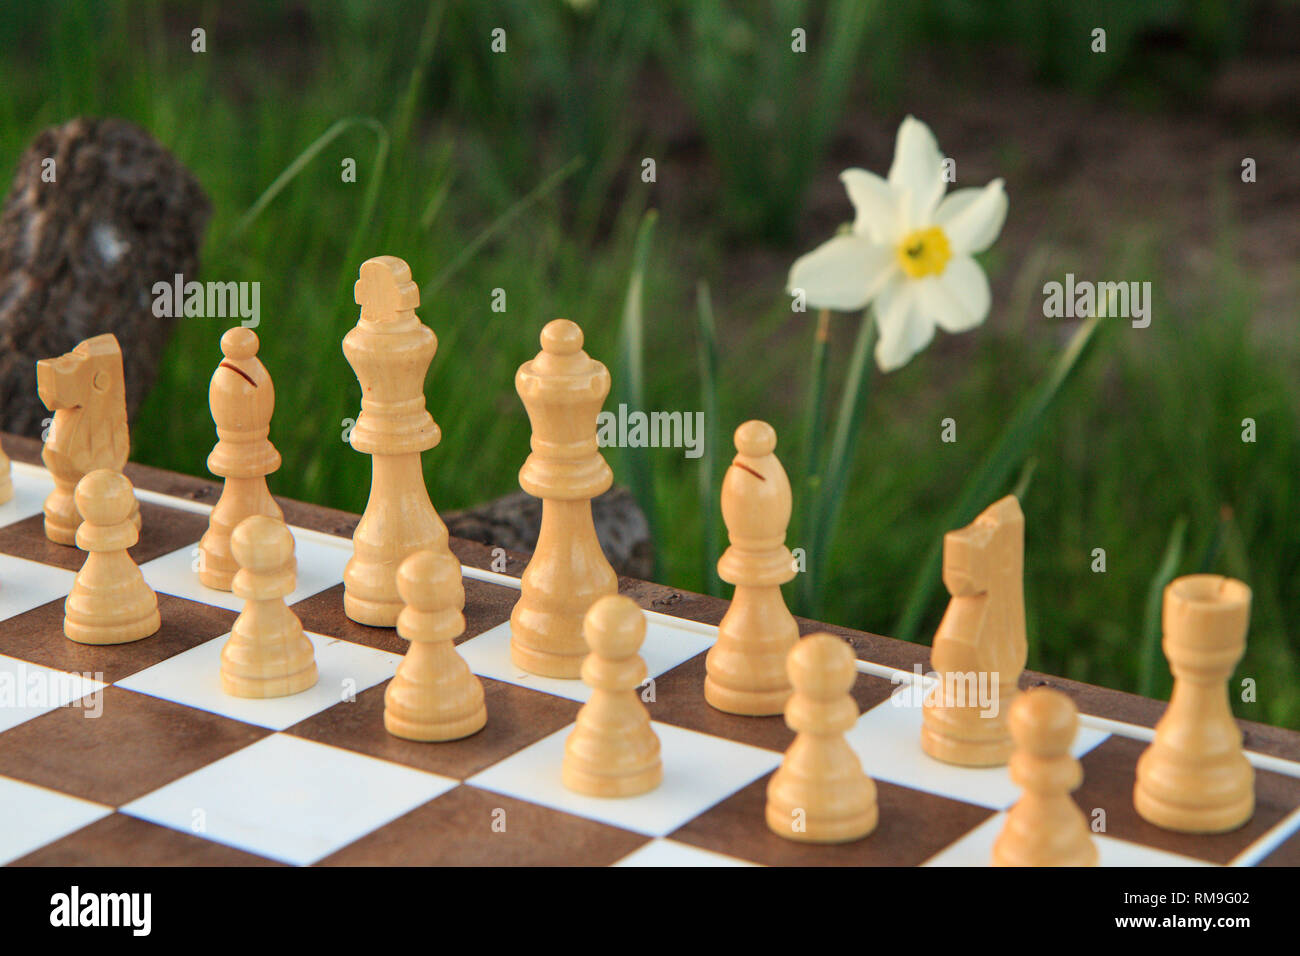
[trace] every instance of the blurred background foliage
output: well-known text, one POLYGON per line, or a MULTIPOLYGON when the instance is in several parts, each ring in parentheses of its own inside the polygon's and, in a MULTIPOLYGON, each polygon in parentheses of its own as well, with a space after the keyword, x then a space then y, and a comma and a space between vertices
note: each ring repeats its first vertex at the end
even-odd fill
MULTIPOLYGON (((724 535, 704 488, 716 493, 735 424, 756 416, 775 424, 788 468, 805 442, 803 407, 815 314, 792 313, 783 289, 789 264, 853 215, 836 176, 849 165, 887 171, 898 121, 910 111, 928 122, 958 166, 958 186, 1006 176, 1012 208, 1003 238, 983 259, 994 286, 993 315, 981 330, 939 340, 901 372, 876 378, 837 535, 820 576, 824 619, 894 634, 918 566, 944 530, 939 521, 1020 403, 1056 360, 1075 323, 1042 317, 1042 283, 1065 276, 1153 282, 1151 328, 1105 322, 1007 487, 1025 479, 1030 667, 1155 696, 1170 688, 1158 647, 1158 588, 1172 575, 1208 569, 1245 578, 1256 594, 1248 655, 1237 675, 1258 681, 1257 700, 1235 703, 1241 716, 1300 728, 1300 346, 1296 332, 1300 206, 1296 4, 1279 0, 1191 0, 1043 3, 1036 0, 663 0, 494 0, 490 2, 29 2, 0 1, 0 152, 12 162, 40 129, 78 115, 117 115, 141 123, 193 170, 214 202, 200 278, 261 282, 263 356, 278 389, 273 436, 286 462, 271 484, 276 493, 357 511, 365 505, 370 464, 340 437, 360 398, 339 342, 357 318, 350 287, 362 258, 386 252, 408 259, 441 344, 425 389, 444 441, 424 458, 432 499, 446 511, 514 490, 529 434, 512 382, 546 321, 562 314, 583 324, 590 349, 625 383, 634 373, 623 317, 634 316, 643 361, 638 400, 651 410, 710 410, 711 454, 689 461, 678 450, 608 451, 619 480, 633 484, 657 529, 659 581, 722 593, 712 567, 724 535), (1241 157, 1259 157, 1259 183, 1241 183, 1241 157), (939 441, 941 418, 957 418, 958 442, 939 441), (206 53, 190 52, 193 28, 206 29, 206 53), (341 182, 340 164, 356 159, 357 183, 341 182), (1106 29, 1106 54, 1089 49, 1097 26, 1106 29), (1246 417, 1257 421, 1257 442, 1240 440, 1246 417), (794 29, 806 30, 807 53, 791 51, 794 29), (641 179, 645 157, 656 160, 655 182, 641 179), (506 312, 490 308, 496 288, 506 291, 506 312), (490 48, 496 28, 505 30, 506 52, 490 48), (1106 550, 1106 572, 1094 572, 1095 548, 1106 550)), ((170 344, 161 377, 132 429, 135 459, 201 476, 214 437, 205 395, 225 320, 185 319, 170 344)), ((832 320, 829 377, 839 387, 853 326, 832 320)), ((945 604, 941 587, 926 603, 915 637, 927 641, 945 604)))

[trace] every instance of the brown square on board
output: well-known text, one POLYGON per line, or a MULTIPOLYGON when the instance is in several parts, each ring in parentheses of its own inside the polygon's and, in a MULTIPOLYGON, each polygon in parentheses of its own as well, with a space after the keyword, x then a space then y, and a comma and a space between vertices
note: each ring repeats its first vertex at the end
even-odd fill
MULTIPOLYGON (((654 700, 645 702, 652 719, 731 740, 782 752, 793 742, 794 735, 780 715, 753 717, 730 714, 714 709, 704 698, 705 651, 654 679, 654 700)), ((858 674, 852 693, 861 713, 888 699, 895 687, 890 681, 870 675, 858 674)))
MULTIPOLYGON (((147 502, 140 502, 142 525, 140 541, 128 552, 138 565, 189 545, 196 546, 208 527, 208 516, 147 502)), ((75 571, 80 569, 86 557, 85 553, 74 546, 57 544, 49 540, 44 533, 43 515, 38 514, 0 529, 0 552, 22 558, 75 571)))
MULTIPOLYGON (((405 654, 409 646, 408 642, 398 636, 394 628, 371 627, 352 621, 344 612, 344 585, 340 584, 293 604, 292 609, 307 630, 390 652, 405 654)), ((519 596, 519 590, 466 577, 463 581, 466 595, 466 631, 456 642, 466 640, 509 620, 511 611, 519 596)))
POLYGON ((12 862, 11 866, 278 866, 283 864, 188 833, 161 826, 123 814, 112 814, 12 862))
POLYGON ((107 683, 112 683, 230 631, 237 614, 229 610, 160 593, 158 599, 162 624, 158 632, 142 640, 116 645, 84 645, 67 639, 63 631, 64 600, 59 599, 7 620, 0 630, 0 653, 56 669, 91 675, 107 683))
POLYGON ((164 700, 111 686, 103 690, 99 716, 92 716, 96 707, 62 707, 21 723, 4 733, 0 755, 0 774, 108 805, 120 806, 265 737, 271 731, 164 700))
POLYGON ((419 807, 325 858, 319 865, 382 866, 482 865, 545 866, 572 865, 599 866, 612 864, 648 841, 646 836, 470 786, 462 785, 419 807))
POLYGON ((1258 839, 1300 805, 1300 780, 1256 768, 1256 807, 1253 817, 1242 827, 1229 833, 1208 835, 1175 833, 1150 824, 1139 816, 1133 804, 1133 789, 1136 777, 1136 763, 1148 743, 1113 734, 1082 758, 1084 781, 1074 798, 1091 820, 1094 809, 1105 810, 1106 835, 1213 863, 1226 864, 1258 839))
POLYGON ((911 866, 920 864, 971 831, 994 813, 990 809, 877 780, 879 822, 875 831, 861 840, 837 845, 805 844, 776 835, 767 826, 765 816, 767 786, 772 774, 767 774, 670 834, 672 839, 726 855, 766 865, 827 866, 911 866))
POLYGON ((1260 861, 1258 866, 1275 867, 1287 866, 1292 867, 1300 866, 1300 832, 1293 832, 1291 836, 1260 861))
POLYGON ((388 682, 368 689, 351 701, 342 701, 288 729, 294 735, 462 780, 573 722, 581 705, 577 702, 488 678, 482 678, 488 715, 487 725, 477 733, 457 741, 420 743, 389 735, 383 722, 384 696, 388 682))

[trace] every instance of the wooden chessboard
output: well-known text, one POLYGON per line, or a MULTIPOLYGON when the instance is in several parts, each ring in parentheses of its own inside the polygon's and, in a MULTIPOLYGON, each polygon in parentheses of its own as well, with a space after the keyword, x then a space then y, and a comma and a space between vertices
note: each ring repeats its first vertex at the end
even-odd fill
MULTIPOLYGON (((14 460, 15 498, 0 507, 0 807, 0 862, 28 865, 262 864, 381 865, 419 864, 832 865, 986 864, 1006 809, 1018 795, 1004 769, 974 770, 940 765, 919 750, 920 707, 906 705, 917 665, 928 670, 928 648, 802 620, 802 631, 826 629, 850 640, 860 661, 854 695, 863 713, 849 740, 879 786, 880 828, 866 840, 831 848, 797 844, 769 833, 763 819, 765 785, 793 736, 779 717, 743 718, 716 712, 702 700, 704 657, 726 602, 628 578, 619 587, 650 613, 644 655, 654 684, 643 692, 663 748, 665 783, 651 794, 624 800, 598 800, 569 793, 559 782, 563 741, 585 695, 583 684, 528 676, 509 663, 508 620, 526 558, 508 554, 505 574, 491 571, 491 549, 459 539, 451 543, 465 570, 467 631, 458 648, 485 685, 489 718, 485 731, 459 742, 421 745, 389 736, 382 724, 383 690, 407 646, 392 630, 361 627, 343 616, 341 579, 356 515, 281 499, 296 539, 299 582, 290 602, 314 641, 320 677, 316 688, 293 697, 258 701, 227 697, 218 686, 218 654, 239 608, 233 596, 201 587, 193 567, 217 484, 131 464, 127 471, 140 497, 144 532, 132 554, 159 595, 163 626, 153 638, 117 647, 78 646, 62 636, 62 606, 82 553, 47 542, 41 529, 41 502, 51 486, 34 440, 5 435, 4 446, 14 460)), ((1251 822, 1236 832, 1204 838, 1167 833, 1141 821, 1130 801, 1135 764, 1163 703, 1028 672, 1022 685, 1048 683, 1070 694, 1084 716, 1075 748, 1086 774, 1077 803, 1106 829, 1098 837, 1103 865, 1300 865, 1300 734, 1248 722, 1241 725, 1257 778, 1258 808, 1251 822)))

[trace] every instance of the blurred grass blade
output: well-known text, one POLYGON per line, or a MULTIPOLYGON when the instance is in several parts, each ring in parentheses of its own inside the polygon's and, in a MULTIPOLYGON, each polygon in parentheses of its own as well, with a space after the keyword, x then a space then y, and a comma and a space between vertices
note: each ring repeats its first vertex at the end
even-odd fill
POLYGON ((404 156, 409 145, 420 93, 428 67, 433 58, 433 54, 446 5, 442 1, 431 5, 416 48, 416 61, 411 73, 393 126, 396 152, 399 158, 404 156))
POLYGON ((489 241, 503 230, 526 209, 553 191, 583 165, 583 157, 576 157, 554 172, 523 197, 519 199, 464 246, 448 265, 441 270, 421 291, 421 301, 431 297, 489 241))
POLYGON ((877 335, 873 312, 867 310, 862 316, 836 418, 835 429, 817 502, 811 539, 808 546, 806 569, 800 579, 802 613, 819 618, 824 598, 824 569, 845 495, 865 412, 873 364, 871 360, 877 335))
MULTIPOLYGON (((644 325, 643 296, 644 280, 657 217, 656 210, 647 210, 639 225, 634 243, 631 268, 621 323, 619 357, 619 378, 621 385, 617 393, 630 412, 647 411, 644 384, 644 325)), ((657 542, 652 473, 646 447, 624 448, 621 455, 627 464, 627 479, 630 490, 646 516, 650 529, 651 540, 657 542)), ((654 572, 658 570, 659 558, 655 548, 654 572)), ((653 573, 649 579, 657 579, 653 573)))
POLYGON ((1234 513, 1232 507, 1225 504, 1221 508, 1210 539, 1196 565, 1197 573, 1211 573, 1219 558, 1226 538, 1234 519, 1234 513))
POLYGON ((305 148, 272 182, 234 226, 228 239, 238 238, 260 215, 265 209, 302 171, 317 155, 342 134, 359 125, 370 130, 376 134, 377 142, 374 164, 376 174, 370 178, 363 204, 363 215, 359 222, 367 222, 374 203, 389 147, 389 136, 382 124, 374 117, 348 117, 337 121, 305 148))
POLYGON ((452 141, 449 136, 433 162, 434 172, 432 180, 434 184, 429 199, 421 213, 418 222, 419 231, 425 232, 430 230, 451 194, 451 188, 455 179, 452 152, 452 141))
MULTIPOLYGON (((786 84, 783 92, 787 98, 785 115, 804 115, 807 127, 799 139, 801 148, 795 152, 785 186, 796 202, 802 196, 826 152, 827 144, 840 125, 849 91, 860 76, 859 68, 863 45, 870 22, 880 22, 883 3, 860 0, 833 0, 825 12, 822 36, 826 38, 824 51, 820 57, 811 109, 801 110, 799 99, 803 93, 797 83, 786 84)), ((877 48, 872 58, 881 53, 877 48)))
POLYGON ((818 316, 810 362, 810 371, 803 430, 804 442, 802 467, 797 493, 799 504, 800 521, 798 529, 799 541, 805 548, 811 544, 811 535, 815 525, 822 450, 822 440, 825 428, 826 379, 829 359, 830 311, 822 308, 818 316))
POLYGON ((1140 652, 1138 694, 1149 697, 1154 696, 1159 689, 1162 659, 1161 643, 1163 591, 1175 576, 1184 556, 1187 518, 1181 515, 1175 523, 1160 563, 1149 585, 1145 604, 1140 652))
POLYGON ((968 525, 979 511, 991 503, 993 496, 1005 483, 1011 471, 1025 456, 1042 428, 1047 414, 1065 384, 1075 370, 1099 326, 1100 319, 1095 316, 1084 321, 1075 332, 1049 375, 1022 403, 995 445, 966 483, 954 507, 947 512, 910 586, 904 608, 892 635, 899 639, 913 641, 938 583, 942 557, 942 537, 945 532, 968 525))
POLYGON ((723 589, 715 567, 721 553, 718 523, 719 493, 714 484, 717 460, 721 451, 717 401, 717 366, 716 327, 708 284, 702 280, 697 286, 697 346, 701 385, 701 408, 704 418, 703 448, 698 467, 698 490, 700 502, 700 517, 703 524, 702 547, 702 572, 707 594, 720 597, 723 589))
POLYGON ((1019 500, 1023 502, 1027 491, 1032 482, 1033 477, 1038 465, 1038 459, 1036 456, 1028 459, 1022 469, 1019 477, 1011 493, 1019 500))

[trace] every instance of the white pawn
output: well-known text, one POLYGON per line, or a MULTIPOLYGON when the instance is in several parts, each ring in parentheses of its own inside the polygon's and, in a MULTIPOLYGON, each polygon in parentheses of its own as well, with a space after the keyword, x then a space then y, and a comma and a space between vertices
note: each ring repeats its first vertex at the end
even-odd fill
POLYGON ((295 614, 287 606, 284 599, 295 588, 294 539, 283 522, 259 514, 240 522, 231 537, 231 550, 240 567, 233 580, 232 592, 247 602, 232 629, 231 635, 221 653, 221 680, 224 691, 234 696, 252 698, 288 696, 311 688, 318 679, 313 647, 295 614))
POLYGON ((484 728, 487 718, 482 684, 457 652, 452 641, 466 629, 463 611, 465 598, 459 561, 451 553, 422 550, 408 556, 399 567, 396 587, 405 605, 396 622, 398 634, 412 643, 385 692, 384 727, 395 736, 418 741, 446 741, 466 737, 484 728))
POLYGON ((765 815, 768 826, 775 834, 797 841, 819 843, 846 843, 865 837, 875 829, 878 821, 877 789, 844 736, 857 720, 859 712, 850 692, 857 675, 853 650, 843 640, 826 633, 816 633, 798 642, 788 655, 787 668, 793 691, 785 707, 785 723, 798 733, 768 785, 765 815))
POLYGON ((576 792, 599 797, 623 797, 645 793, 659 786, 663 775, 659 741, 651 726, 649 715, 636 690, 646 677, 646 665, 638 653, 645 636, 645 615, 633 600, 619 595, 608 595, 595 601, 584 618, 584 635, 590 650, 581 667, 581 678, 592 690, 591 698, 578 713, 575 726, 566 741, 562 772, 563 785, 576 792))
POLYGON ((1010 811, 993 848, 993 863, 997 866, 1096 866, 1099 856, 1084 815, 1070 794, 1083 782, 1081 765, 1069 752, 1079 724, 1075 705, 1065 694, 1047 687, 1037 687, 1017 696, 1009 711, 1008 724, 1015 746, 1009 765, 1011 779, 1022 788, 1022 796, 1010 811))
POLYGON ((121 473, 108 469, 97 469, 82 477, 75 488, 75 507, 83 519, 76 533, 75 544, 88 554, 65 603, 64 632, 68 638, 79 643, 100 645, 133 642, 157 633, 161 623, 156 595, 148 585, 127 550, 138 541, 139 533, 131 518, 137 513, 132 484, 121 473))

